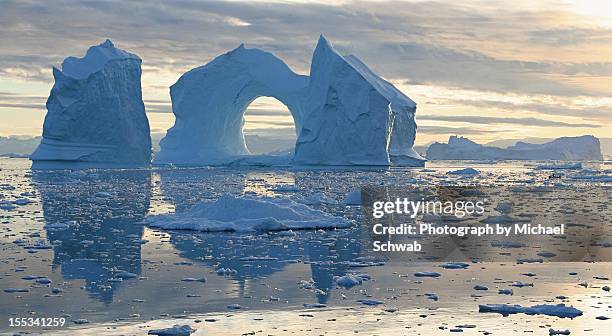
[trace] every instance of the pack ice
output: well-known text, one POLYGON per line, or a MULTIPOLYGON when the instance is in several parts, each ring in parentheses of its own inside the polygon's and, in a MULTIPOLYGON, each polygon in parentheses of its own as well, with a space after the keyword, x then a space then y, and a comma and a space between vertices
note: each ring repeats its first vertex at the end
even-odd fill
POLYGON ((101 44, 90 48, 83 58, 69 57, 64 60, 60 69, 53 67, 53 74, 55 82, 46 104, 47 110, 43 127, 43 137, 40 144, 30 157, 34 168, 91 166, 95 167, 118 166, 144 166, 150 164, 151 156, 151 144, 149 126, 141 93, 141 60, 138 56, 114 47, 109 39, 101 44))
POLYGON ((603 158, 600 147, 600 142, 598 138, 589 135, 574 137, 562 137, 546 143, 540 144, 534 144, 523 142, 518 142, 513 146, 502 148, 481 145, 464 137, 451 136, 446 144, 436 142, 427 148, 427 158, 435 160, 485 160, 489 159, 500 160, 506 159, 513 160, 602 160, 603 158))
POLYGON ((209 63, 185 73, 171 88, 172 107, 177 120, 160 144, 161 149, 154 162, 182 165, 223 164, 235 162, 248 153, 243 134, 244 114, 249 104, 255 99, 262 96, 274 97, 287 106, 293 116, 297 139, 292 163, 300 165, 423 165, 424 161, 412 148, 416 133, 415 113, 416 104, 392 85, 375 74, 355 56, 341 56, 322 35, 313 54, 310 76, 297 75, 281 60, 270 53, 256 49, 248 49, 243 46, 218 57, 209 63))

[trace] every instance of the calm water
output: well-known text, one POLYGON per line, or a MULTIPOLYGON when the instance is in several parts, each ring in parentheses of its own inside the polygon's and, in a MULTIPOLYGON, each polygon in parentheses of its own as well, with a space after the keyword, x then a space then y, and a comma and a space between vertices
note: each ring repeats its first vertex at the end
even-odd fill
MULTIPOLYGON (((10 317, 65 317, 67 326, 44 331, 69 334, 144 334, 152 327, 167 327, 178 322, 191 324, 200 334, 231 335, 260 331, 266 334, 331 334, 359 332, 363 334, 446 334, 458 325, 464 334, 547 334, 549 328, 570 329, 573 334, 603 335, 612 333, 612 320, 597 320, 597 316, 612 317, 612 296, 601 287, 611 285, 612 263, 544 263, 540 264, 486 263, 472 264, 467 270, 445 270, 432 263, 407 263, 395 261, 376 266, 355 268, 351 262, 369 261, 367 235, 360 226, 343 230, 244 234, 165 231, 149 228, 140 223, 149 214, 184 211, 198 201, 215 199, 224 193, 292 197, 321 193, 341 201, 347 192, 366 184, 387 185, 458 183, 501 183, 528 184, 549 183, 549 172, 535 170, 530 166, 514 163, 469 164, 483 172, 476 179, 446 175, 446 171, 467 166, 460 162, 428 165, 427 169, 345 170, 205 169, 99 170, 73 171, 29 171, 29 160, 0 158, 0 287, 24 289, 28 292, 0 292, 0 332, 13 333, 27 329, 9 327, 10 317), (574 320, 545 316, 478 314, 478 304, 508 303, 526 305, 562 303, 580 308, 585 314, 574 320), (372 279, 350 289, 336 286, 334 278, 354 272, 368 274, 372 279), (533 287, 514 288, 513 296, 497 294, 497 288, 507 288, 514 281, 534 283, 533 287), (440 278, 415 278, 412 274, 418 271, 435 271, 441 273, 440 278), (359 303, 360 298, 384 302, 377 306, 366 306, 359 303), (473 291, 475 284, 488 285, 489 291, 473 291), (226 275, 215 272, 222 267, 236 271, 226 275), (204 277, 206 282, 183 280, 204 277), (227 305, 240 305, 241 309, 229 309, 227 305), (426 294, 437 293, 437 301, 426 294), (73 323, 79 319, 88 321, 83 324, 73 323), (318 303, 318 308, 304 307, 318 303)), ((362 215, 359 208, 338 204, 315 206, 322 210, 359 221, 362 215)), ((609 173, 609 165, 591 165, 590 169, 609 173)), ((583 183, 562 179, 553 183, 583 183)))

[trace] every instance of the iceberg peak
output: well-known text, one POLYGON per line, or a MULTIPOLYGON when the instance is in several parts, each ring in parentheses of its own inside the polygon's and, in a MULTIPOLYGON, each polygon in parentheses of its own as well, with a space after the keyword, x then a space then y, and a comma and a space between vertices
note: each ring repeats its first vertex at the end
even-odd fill
POLYGON ((61 67, 61 71, 63 75, 77 79, 85 79, 90 75, 104 68, 107 63, 111 61, 125 59, 134 59, 140 61, 142 60, 136 55, 117 48, 114 45, 110 39, 106 39, 103 43, 89 48, 84 57, 80 58, 76 57, 69 57, 64 60, 61 67))

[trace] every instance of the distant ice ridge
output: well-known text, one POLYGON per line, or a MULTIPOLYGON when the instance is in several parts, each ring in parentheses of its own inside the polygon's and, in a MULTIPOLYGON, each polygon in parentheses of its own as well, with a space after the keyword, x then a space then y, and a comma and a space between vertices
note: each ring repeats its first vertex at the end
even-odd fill
POLYGON ((207 64, 185 73, 171 88, 172 106, 177 121, 160 144, 161 149, 154 163, 184 165, 248 163, 242 156, 250 154, 245 145, 243 130, 244 112, 253 100, 262 96, 274 97, 287 106, 294 119, 297 139, 292 163, 299 165, 397 165, 422 166, 425 161, 412 149, 416 133, 415 113, 416 104, 392 85, 375 74, 355 56, 340 56, 322 35, 313 54, 310 77, 296 74, 281 60, 270 53, 257 49, 247 49, 243 45, 216 58, 207 64))
POLYGON ((184 213, 168 214, 151 216, 145 219, 145 223, 150 226, 165 229, 188 230, 211 232, 222 231, 243 232, 293 230, 300 229, 322 229, 351 227, 352 222, 342 217, 337 217, 285 198, 269 198, 241 197, 225 194, 215 201, 203 202, 197 204, 184 213))
POLYGON ((53 68, 55 83, 46 104, 47 109, 43 129, 43 137, 40 144, 30 157, 33 161, 33 168, 76 167, 128 167, 149 165, 151 158, 151 143, 149 127, 141 92, 141 59, 135 55, 114 47, 109 39, 101 44, 91 47, 83 58, 67 57, 62 64, 62 69, 53 68))
POLYGON ((574 137, 562 137, 546 143, 540 144, 532 144, 523 142, 519 142, 512 146, 505 148, 501 148, 481 145, 463 137, 451 136, 447 144, 439 143, 435 143, 429 146, 427 150, 427 158, 434 160, 485 160, 490 159, 529 160, 603 160, 598 138, 589 135, 574 137))

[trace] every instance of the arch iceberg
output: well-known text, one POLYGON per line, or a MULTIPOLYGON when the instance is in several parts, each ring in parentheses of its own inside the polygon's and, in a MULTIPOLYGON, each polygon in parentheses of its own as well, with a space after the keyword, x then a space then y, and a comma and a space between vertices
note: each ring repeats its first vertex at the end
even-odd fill
POLYGON ((156 163, 170 163, 178 165, 225 164, 233 162, 248 154, 243 135, 244 113, 251 102, 261 96, 274 97, 287 106, 294 119, 297 138, 293 163, 299 165, 396 165, 423 166, 424 160, 412 148, 416 134, 415 103, 391 84, 377 75, 355 56, 341 56, 322 35, 313 54, 310 76, 297 75, 281 60, 270 53, 257 49, 248 49, 242 46, 218 57, 209 63, 185 73, 171 88, 172 108, 177 120, 160 144, 161 149, 155 160, 156 163))

